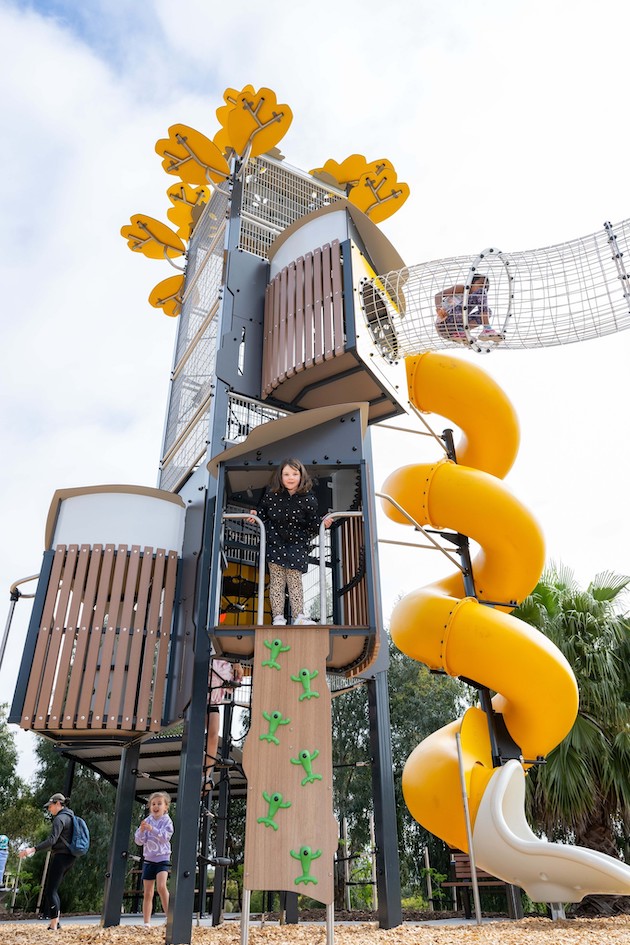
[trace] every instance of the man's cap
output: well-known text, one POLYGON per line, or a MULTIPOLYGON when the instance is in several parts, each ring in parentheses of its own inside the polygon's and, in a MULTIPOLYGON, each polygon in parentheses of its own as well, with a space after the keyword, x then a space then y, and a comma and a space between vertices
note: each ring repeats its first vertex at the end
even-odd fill
POLYGON ((60 793, 54 793, 48 800, 44 806, 47 807, 52 804, 58 802, 65 806, 66 800, 64 795, 60 793))

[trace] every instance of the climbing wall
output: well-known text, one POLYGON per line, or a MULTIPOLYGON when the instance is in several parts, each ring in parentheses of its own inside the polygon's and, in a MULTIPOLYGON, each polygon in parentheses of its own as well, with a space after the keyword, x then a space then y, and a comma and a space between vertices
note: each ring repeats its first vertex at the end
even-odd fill
POLYGON ((248 784, 245 847, 244 888, 250 890, 270 890, 303 893, 325 904, 331 904, 334 898, 333 859, 337 844, 337 825, 333 815, 332 773, 331 699, 326 680, 326 659, 329 648, 329 629, 314 626, 299 627, 262 627, 256 630, 251 728, 245 744, 243 761, 248 784))

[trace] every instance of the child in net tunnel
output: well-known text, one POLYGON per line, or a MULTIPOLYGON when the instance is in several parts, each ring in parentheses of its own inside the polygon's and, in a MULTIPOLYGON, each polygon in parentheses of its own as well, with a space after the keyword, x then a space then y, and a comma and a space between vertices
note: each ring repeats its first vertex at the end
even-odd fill
MULTIPOLYGON (((287 458, 282 461, 272 475, 266 492, 257 509, 250 509, 250 516, 258 515, 266 529, 266 560, 269 573, 269 596, 273 625, 285 625, 285 589, 288 590, 291 613, 294 625, 314 624, 305 615, 302 576, 308 569, 308 558, 311 542, 318 532, 320 523, 317 499, 312 492, 313 482, 303 463, 298 458, 287 458)), ((326 516, 324 523, 326 528, 330 527, 332 519, 326 516)), ((248 518, 249 523, 254 523, 254 518, 248 518)))
POLYGON ((467 306, 468 316, 465 324, 463 307, 466 287, 464 284, 456 284, 436 294, 435 301, 437 316, 435 326, 439 335, 446 340, 466 343, 469 339, 466 330, 466 325, 470 329, 481 327, 477 340, 496 342, 502 340, 502 336, 489 326, 489 320, 492 313, 488 305, 488 291, 490 283, 488 276, 481 274, 473 275, 469 289, 467 306))

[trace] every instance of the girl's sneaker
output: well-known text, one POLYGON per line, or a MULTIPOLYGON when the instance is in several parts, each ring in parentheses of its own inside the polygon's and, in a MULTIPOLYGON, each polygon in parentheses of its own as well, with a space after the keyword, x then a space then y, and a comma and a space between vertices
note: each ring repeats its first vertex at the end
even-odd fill
POLYGON ((315 621, 308 619, 302 614, 297 616, 294 622, 294 625, 316 625, 315 621))
POLYGON ((282 616, 277 616, 273 618, 273 622, 272 625, 275 626, 282 626, 286 625, 286 619, 282 616))

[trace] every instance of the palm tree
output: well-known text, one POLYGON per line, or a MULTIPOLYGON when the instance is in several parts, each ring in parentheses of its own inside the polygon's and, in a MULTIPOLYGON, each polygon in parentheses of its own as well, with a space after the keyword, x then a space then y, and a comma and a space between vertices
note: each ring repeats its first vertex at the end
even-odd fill
POLYGON ((623 597, 630 582, 630 577, 607 572, 599 573, 585 590, 581 590, 570 568, 550 563, 532 593, 513 614, 539 629, 558 646, 574 670, 580 691, 580 708, 574 725, 562 743, 549 754, 546 764, 530 771, 528 804, 531 821, 551 839, 569 841, 617 857, 627 854, 627 843, 630 824, 630 621, 622 610, 623 597))

